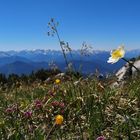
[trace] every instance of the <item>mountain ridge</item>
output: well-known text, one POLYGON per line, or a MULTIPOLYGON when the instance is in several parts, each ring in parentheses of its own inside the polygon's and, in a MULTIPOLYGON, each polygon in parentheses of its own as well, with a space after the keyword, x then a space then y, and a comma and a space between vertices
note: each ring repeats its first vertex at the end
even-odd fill
MULTIPOLYGON (((49 63, 53 63, 52 62, 56 64, 60 70, 64 71, 66 66, 65 63, 62 52, 59 50, 48 50, 39 49, 35 50, 30 50, 14 51, 9 51, 3 52, 5 51, 0 51, 0 72, 5 74, 7 75, 12 73, 19 74, 28 74, 32 72, 42 68, 47 69, 49 68, 49 63), (21 66, 21 70, 20 68, 21 66)), ((74 63, 72 64, 76 66, 76 69, 77 71, 82 64, 82 72, 85 73, 90 73, 95 72, 96 69, 99 69, 100 72, 105 74, 106 73, 111 73, 116 71, 121 67, 123 66, 125 62, 121 60, 115 64, 112 65, 107 63, 108 58, 110 57, 110 53, 109 51, 99 50, 95 50, 91 52, 89 52, 89 56, 83 56, 80 54, 80 50, 76 50, 72 51, 72 58, 70 54, 67 54, 68 61, 74 63)), ((126 58, 130 58, 140 56, 140 49, 136 49, 138 50, 131 50, 126 51, 126 58)))

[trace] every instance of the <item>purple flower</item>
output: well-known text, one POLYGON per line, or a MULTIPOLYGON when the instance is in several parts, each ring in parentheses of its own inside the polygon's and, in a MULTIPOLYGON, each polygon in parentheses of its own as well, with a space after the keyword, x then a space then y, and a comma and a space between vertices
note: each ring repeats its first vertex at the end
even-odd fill
POLYGON ((31 118, 32 114, 32 112, 30 111, 26 111, 25 113, 24 111, 24 116, 27 118, 31 118))
POLYGON ((13 108, 11 107, 12 108, 9 107, 4 111, 9 114, 14 112, 13 108))
POLYGON ((15 105, 13 105, 9 107, 4 111, 9 114, 16 112, 17 110, 18 112, 18 107, 15 103, 15 105))
POLYGON ((95 140, 105 140, 105 137, 104 136, 100 136, 95 140))
POLYGON ((65 106, 66 105, 62 102, 60 102, 59 105, 60 108, 64 108, 65 106))
POLYGON ((43 105, 41 101, 40 100, 36 100, 35 103, 35 108, 39 109, 42 108, 43 105))
POLYGON ((55 107, 58 106, 59 106, 59 102, 58 101, 54 101, 50 104, 55 107))

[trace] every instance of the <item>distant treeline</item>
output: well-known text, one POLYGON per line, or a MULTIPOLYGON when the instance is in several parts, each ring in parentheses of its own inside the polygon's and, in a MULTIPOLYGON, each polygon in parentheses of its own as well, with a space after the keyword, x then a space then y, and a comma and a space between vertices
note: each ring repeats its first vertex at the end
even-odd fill
POLYGON ((0 73, 0 85, 8 84, 9 86, 12 85, 13 85, 13 83, 19 82, 23 81, 22 82, 28 83, 26 84, 31 83, 37 80, 40 81, 44 81, 48 78, 52 76, 57 75, 59 73, 60 73, 62 72, 58 69, 54 70, 50 69, 41 69, 35 72, 33 71, 31 74, 27 75, 24 74, 20 75, 15 74, 11 74, 7 76, 4 74, 0 73))
MULTIPOLYGON (((30 74, 28 75, 24 74, 20 75, 15 74, 11 74, 7 76, 4 74, 0 73, 0 86, 4 87, 3 86, 5 85, 9 87, 10 88, 12 86, 17 84, 18 83, 22 83, 30 85, 31 84, 36 81, 38 82, 42 82, 46 81, 50 78, 55 76, 60 73, 62 73, 61 70, 57 69, 41 69, 35 72, 34 71, 30 74)), ((78 78, 82 76, 83 75, 78 72, 70 71, 66 71, 65 74, 66 75, 71 77, 73 74, 73 76, 78 78)))

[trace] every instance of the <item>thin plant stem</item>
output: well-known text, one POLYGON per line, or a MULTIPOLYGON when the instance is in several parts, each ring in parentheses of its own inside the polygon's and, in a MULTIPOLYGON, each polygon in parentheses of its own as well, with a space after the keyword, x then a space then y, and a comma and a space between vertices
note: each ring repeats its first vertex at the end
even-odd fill
POLYGON ((123 60, 127 62, 139 72, 140 72, 140 70, 127 60, 128 59, 122 58, 123 60))
POLYGON ((70 50, 70 55, 72 59, 74 71, 76 72, 76 66, 75 66, 73 57, 71 52, 70 50))
POLYGON ((48 140, 51 132, 52 132, 53 128, 55 127, 56 123, 54 123, 52 127, 48 133, 46 137, 46 140, 48 140))
POLYGON ((60 46, 65 60, 65 62, 68 68, 68 63, 67 58, 65 52, 66 51, 62 48, 64 47, 62 46, 60 37, 56 27, 54 23, 53 22, 54 29, 56 33, 60 46))

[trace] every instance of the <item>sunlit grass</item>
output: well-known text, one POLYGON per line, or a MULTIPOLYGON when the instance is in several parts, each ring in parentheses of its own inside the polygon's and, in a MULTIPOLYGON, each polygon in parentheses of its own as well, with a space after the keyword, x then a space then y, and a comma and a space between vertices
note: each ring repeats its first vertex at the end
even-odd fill
POLYGON ((39 83, 36 85, 32 84, 28 86, 23 84, 17 88, 16 86, 10 89, 0 90, 0 105, 1 103, 0 112, 0 139, 14 139, 12 140, 24 139, 28 140, 35 139, 39 140, 50 139, 95 139, 103 135, 107 139, 140 139, 140 95, 139 97, 140 89, 140 85, 139 87, 140 80, 135 79, 127 83, 124 87, 120 87, 112 89, 104 82, 99 82, 96 78, 90 79, 75 79, 71 78, 70 80, 60 80, 59 84, 55 82, 44 84, 46 83, 39 83), (57 115, 63 116, 63 122, 59 125, 54 125, 56 120, 55 120, 57 115))

